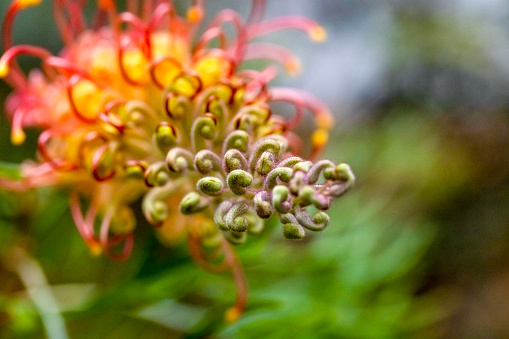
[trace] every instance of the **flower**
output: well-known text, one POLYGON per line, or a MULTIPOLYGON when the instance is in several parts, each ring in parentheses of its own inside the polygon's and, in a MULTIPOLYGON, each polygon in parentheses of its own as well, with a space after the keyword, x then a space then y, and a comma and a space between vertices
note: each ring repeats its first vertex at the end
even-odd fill
POLYGON ((326 38, 325 30, 313 21, 301 17, 291 16, 262 21, 265 0, 253 0, 251 13, 246 21, 237 13, 228 9, 221 11, 200 31, 205 14, 204 1, 194 0, 184 16, 179 16, 171 1, 127 0, 127 11, 120 13, 114 0, 100 0, 92 27, 88 28, 82 12, 87 0, 53 0, 53 10, 65 47, 57 57, 40 46, 14 45, 10 33, 19 10, 39 4, 41 0, 14 0, 8 9, 3 25, 3 44, 6 51, 0 59, 0 76, 15 89, 6 103, 6 112, 12 120, 12 143, 21 144, 25 138, 23 127, 32 126, 40 128, 37 162, 22 163, 22 179, 0 178, 0 187, 21 190, 43 186, 62 186, 70 188, 70 206, 76 226, 92 253, 99 254, 104 251, 114 259, 122 260, 128 257, 133 245, 136 220, 132 209, 139 198, 143 197, 141 208, 147 220, 159 229, 161 238, 171 242, 187 231, 190 253, 198 264, 212 271, 230 269, 239 287, 237 304, 227 315, 232 321, 243 311, 246 297, 245 281, 238 261, 230 245, 244 242, 248 233, 258 234, 263 228, 264 220, 274 215, 280 219, 285 238, 296 239, 304 238, 305 230, 321 231, 329 224, 329 217, 325 212, 334 200, 352 187, 354 177, 348 165, 317 159, 326 144, 333 119, 325 105, 308 93, 294 89, 269 87, 269 83, 277 74, 277 63, 291 73, 298 72, 299 64, 291 52, 281 46, 252 42, 255 38, 285 28, 302 30, 318 43, 326 38), (300 125, 307 111, 314 117, 316 129, 308 143, 293 131, 300 125), (42 68, 25 75, 15 61, 22 53, 42 59, 42 68), (285 101, 295 106, 295 115, 288 119, 272 111, 271 102, 285 101), (244 60, 262 59, 272 61, 271 65, 261 70, 243 69, 244 60), (222 255, 222 261, 212 256, 206 247, 215 247, 222 255), (226 33, 225 26, 231 24, 235 32, 233 37, 226 33), (96 223, 101 224, 97 233, 93 227, 96 223))

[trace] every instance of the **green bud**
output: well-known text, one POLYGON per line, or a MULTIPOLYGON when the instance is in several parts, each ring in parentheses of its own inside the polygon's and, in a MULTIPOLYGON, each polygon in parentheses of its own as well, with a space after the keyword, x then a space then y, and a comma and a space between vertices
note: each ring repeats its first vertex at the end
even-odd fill
POLYGON ((149 207, 150 218, 154 223, 159 224, 163 222, 167 219, 168 215, 168 209, 167 204, 161 201, 156 201, 149 207))
POLYGON ((236 117, 237 117, 234 121, 234 127, 237 131, 238 130, 250 132, 254 129, 254 124, 252 120, 252 117, 248 114, 237 114, 236 117))
POLYGON ((298 224, 288 223, 283 225, 283 235, 286 239, 295 240, 299 240, 304 238, 305 236, 305 232, 302 226, 298 224))
POLYGON ((310 161, 303 161, 296 164, 295 163, 294 170, 297 171, 301 171, 307 173, 312 166, 314 164, 310 161))
POLYGON ((238 195, 242 195, 246 193, 245 188, 250 187, 252 183, 253 178, 251 174, 245 171, 241 170, 234 170, 228 174, 227 183, 230 189, 234 194, 238 195))
POLYGON ((191 138, 192 146, 193 150, 197 151, 206 148, 205 140, 210 140, 215 139, 217 131, 216 121, 213 115, 207 113, 206 115, 196 119, 193 123, 191 130, 191 138))
POLYGON ((236 149, 243 153, 247 151, 249 143, 249 134, 244 131, 237 130, 230 133, 229 133, 224 142, 223 147, 223 154, 225 154, 228 150, 232 149, 236 149))
POLYGON ((226 225, 229 229, 235 232, 243 232, 247 231, 249 225, 247 220, 245 216, 244 216, 248 210, 248 204, 240 202, 234 205, 228 212, 225 217, 226 225))
POLYGON ((328 168, 333 168, 335 167, 334 163, 329 160, 320 160, 311 167, 308 172, 308 180, 309 184, 313 184, 317 182, 319 178, 321 173, 328 168))
POLYGON ((295 211, 295 216, 300 225, 312 231, 321 231, 327 227, 330 221, 330 218, 325 212, 319 211, 311 218, 306 210, 298 208, 295 211))
POLYGON ((225 200, 218 206, 214 214, 214 221, 217 227, 220 229, 224 231, 229 230, 225 220, 226 215, 233 205, 229 200, 225 200))
POLYGON ((302 187, 307 184, 307 178, 306 173, 300 170, 294 172, 292 177, 290 181, 289 182, 289 187, 292 194, 297 195, 302 187))
POLYGON ((166 201, 175 191, 175 187, 172 182, 168 182, 165 186, 151 188, 143 198, 142 205, 142 210, 146 218, 150 223, 155 225, 159 225, 167 218, 168 214, 168 209, 166 201))
POLYGON ((273 188, 272 193, 272 204, 275 209, 280 213, 287 213, 292 209, 292 205, 291 201, 287 201, 289 191, 287 187, 282 185, 278 185, 273 188))
POLYGON ((215 153, 207 149, 203 149, 197 153, 194 159, 194 166, 198 172, 204 174, 208 174, 214 170, 220 172, 222 168, 221 165, 221 158, 215 153))
POLYGON ((324 169, 323 174, 324 178, 327 180, 335 180, 335 176, 334 169, 333 167, 328 167, 324 169))
POLYGON ((289 182, 292 177, 294 172, 291 168, 287 167, 278 167, 274 169, 273 169, 267 176, 264 183, 264 187, 267 191, 268 190, 272 189, 277 184, 278 177, 280 181, 285 182, 289 182))
POLYGON ((205 139, 212 139, 215 137, 216 129, 216 121, 213 116, 207 115, 209 116, 200 117, 194 121, 192 130, 191 134, 197 134, 197 137, 201 137, 205 139))
POLYGON ((159 186, 164 186, 168 182, 169 178, 169 174, 166 165, 163 161, 159 161, 152 164, 148 167, 144 174, 145 184, 150 187, 159 186))
POLYGON ((165 107, 168 116, 174 120, 179 120, 183 117, 187 115, 191 112, 191 105, 189 100, 186 96, 178 94, 171 92, 167 95, 165 107))
POLYGON ((267 121, 271 114, 270 109, 268 105, 261 104, 257 104, 245 105, 238 111, 236 123, 235 127, 236 129, 249 131, 263 124, 267 121))
POLYGON ((299 224, 296 219, 294 215, 289 213, 287 214, 281 214, 279 218, 281 223, 283 224, 283 233, 284 237, 288 239, 292 239, 296 240, 301 239, 305 236, 305 232, 303 228, 299 224))
POLYGON ((265 219, 269 218, 272 214, 273 212, 273 208, 269 198, 271 198, 269 193, 265 191, 261 191, 254 195, 254 201, 255 209, 257 214, 260 218, 265 219))
POLYGON ((144 174, 146 170, 146 164, 141 162, 135 161, 130 161, 132 162, 127 162, 124 167, 126 176, 127 176, 131 178, 140 179, 144 178, 144 174))
POLYGON ((286 151, 288 142, 283 136, 277 135, 270 135, 259 140, 253 145, 253 149, 249 160, 249 164, 252 171, 254 171, 256 164, 262 153, 267 152, 271 152, 277 158, 286 151))
POLYGON ((231 171, 240 169, 241 170, 246 170, 247 168, 247 161, 244 156, 239 150, 235 149, 229 149, 225 154, 223 158, 224 158, 224 170, 228 173, 232 172, 231 171))
POLYGON ((330 218, 327 213, 320 211, 319 211, 313 215, 312 219, 315 224, 319 224, 328 225, 330 221, 330 218))
POLYGON ((293 156, 295 157, 290 157, 283 160, 278 164, 278 167, 288 167, 292 168, 297 164, 303 161, 300 157, 293 156))
POLYGON ((179 147, 173 147, 167 154, 166 159, 166 163, 169 169, 173 172, 181 173, 187 169, 193 169, 192 165, 194 160, 194 155, 189 151, 183 148, 179 147))
POLYGON ((257 162, 256 166, 256 170, 260 175, 265 176, 274 168, 275 164, 275 160, 274 155, 270 152, 264 152, 260 157, 257 162))
POLYGON ((238 107, 244 104, 244 102, 245 88, 240 88, 235 91, 233 99, 234 104, 238 107))
POLYGON ((224 85, 220 84, 218 85, 212 86, 207 89, 208 91, 208 97, 215 96, 218 100, 222 100, 225 103, 229 103, 232 98, 232 96, 233 92, 231 87, 224 85))
POLYGON ((172 91, 182 96, 190 98, 200 91, 202 87, 202 83, 200 78, 196 75, 182 73, 175 79, 174 79, 170 87, 172 91))
POLYGON ((166 122, 161 122, 159 126, 156 129, 155 136, 155 140, 158 146, 162 151, 166 153, 169 149, 177 143, 177 138, 176 129, 171 125, 166 122))
POLYGON ((207 177, 200 179, 197 184, 197 189, 203 193, 207 195, 213 196, 218 195, 220 194, 224 184, 222 180, 216 177, 207 177))
POLYGON ((307 206, 312 204, 314 200, 315 190, 312 186, 308 185, 305 185, 300 188, 298 192, 298 195, 301 200, 301 206, 307 206))
POLYGON ((334 177, 338 180, 345 181, 347 182, 349 187, 352 186, 355 180, 355 177, 349 165, 344 163, 342 163, 337 165, 334 169, 334 177))
POLYGON ((197 192, 191 192, 184 196, 180 203, 180 210, 182 214, 187 215, 196 213, 203 210, 208 207, 208 201, 204 200, 197 192))

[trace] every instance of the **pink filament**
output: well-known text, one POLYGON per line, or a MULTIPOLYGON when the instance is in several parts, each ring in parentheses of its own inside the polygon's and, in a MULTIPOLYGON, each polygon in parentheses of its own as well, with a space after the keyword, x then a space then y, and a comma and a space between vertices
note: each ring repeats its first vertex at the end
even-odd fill
POLYGON ((317 23, 310 19, 298 16, 285 16, 258 23, 251 25, 247 28, 247 35, 249 40, 259 36, 268 34, 279 30, 286 29, 296 29, 304 31, 309 34, 318 27, 321 27, 317 23))
POLYGON ((292 52, 285 48, 278 45, 266 43, 252 43, 247 46, 246 52, 244 60, 259 59, 265 59, 273 61, 279 63, 287 68, 290 63, 298 64, 298 59, 292 52))

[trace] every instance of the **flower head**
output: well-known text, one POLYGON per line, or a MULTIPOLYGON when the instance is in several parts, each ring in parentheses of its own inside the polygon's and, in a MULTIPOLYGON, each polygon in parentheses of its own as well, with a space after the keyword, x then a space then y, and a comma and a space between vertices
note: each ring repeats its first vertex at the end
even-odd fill
MULTIPOLYGON (((194 0, 184 16, 179 16, 171 1, 127 0, 127 11, 120 13, 114 0, 99 0, 92 28, 82 15, 86 0, 53 0, 55 19, 66 47, 56 56, 41 47, 12 44, 11 31, 16 15, 23 8, 38 4, 40 0, 13 0, 3 23, 3 44, 6 50, 0 60, 0 75, 15 89, 5 105, 12 122, 12 142, 19 145, 26 138, 22 127, 35 126, 42 130, 38 140, 38 162, 23 164, 22 180, 0 179, 0 185, 11 190, 53 185, 71 188, 70 205, 77 228, 93 253, 105 251, 115 259, 125 259, 132 249, 135 224, 133 202, 143 196, 142 209, 147 220, 159 229, 163 238, 170 239, 187 230, 191 254, 199 264, 212 270, 231 269, 236 280, 241 284, 240 267, 226 239, 235 244, 244 242, 248 233, 259 233, 263 228, 263 220, 275 215, 280 219, 285 238, 301 239, 306 230, 319 231, 328 226, 329 218, 325 212, 333 201, 352 186, 354 177, 348 165, 325 160, 316 161, 327 141, 333 118, 329 111, 318 99, 303 91, 268 86, 277 73, 277 63, 290 73, 298 72, 299 63, 290 51, 280 46, 251 41, 258 37, 280 29, 290 28, 305 31, 314 41, 323 41, 326 35, 322 27, 307 18, 291 16, 261 21, 265 0, 253 0, 251 13, 247 21, 231 9, 222 10, 203 28, 204 1, 194 0), (26 54, 42 59, 42 68, 25 75, 15 61, 19 54, 26 54), (316 127, 310 141, 303 140, 294 132, 307 112, 313 115, 316 127), (275 113, 270 105, 278 100, 295 106, 295 115, 289 119, 275 113), (275 64, 260 70, 243 69, 244 60, 268 59, 275 64), (223 250, 224 262, 217 264, 202 248, 207 246, 215 246, 223 250), (235 33, 233 37, 224 30, 226 25, 233 26, 235 33), (94 224, 100 225, 97 233, 94 224)), ((244 300, 238 300, 238 305, 229 315, 241 313, 244 300)))

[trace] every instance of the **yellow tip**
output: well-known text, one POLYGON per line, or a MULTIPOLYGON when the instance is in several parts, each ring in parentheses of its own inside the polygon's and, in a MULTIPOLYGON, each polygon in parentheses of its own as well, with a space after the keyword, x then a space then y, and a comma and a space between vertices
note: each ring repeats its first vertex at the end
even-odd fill
POLYGON ((92 255, 96 257, 100 256, 102 253, 102 246, 98 243, 94 242, 89 244, 89 249, 92 255))
POLYGON ((203 16, 203 11, 201 7, 195 6, 193 6, 189 8, 187 12, 187 18, 190 22, 194 23, 202 20, 203 16))
POLYGON ((9 73, 10 69, 8 63, 0 61, 0 78, 5 78, 9 73))
POLYGON ((316 42, 322 42, 326 40, 327 36, 327 32, 322 26, 318 26, 318 25, 314 27, 309 31, 309 35, 312 40, 316 42))
POLYGON ((22 129, 14 131, 11 134, 11 142, 15 145, 19 145, 23 143, 25 141, 26 137, 26 136, 22 129))
POLYGON ((326 130, 320 129, 313 133, 313 134, 311 139, 313 147, 320 148, 327 144, 329 138, 329 134, 326 130))
POLYGON ((242 310, 241 312, 236 306, 232 307, 225 312, 225 319, 226 323, 231 324, 235 322, 239 319, 242 314, 242 310))
POLYGON ((17 4, 22 8, 39 5, 42 1, 43 0, 17 0, 17 4))
POLYGON ((114 8, 114 4, 112 0, 99 0, 98 2, 98 6, 102 9, 106 11, 111 9, 114 8))
POLYGON ((292 76, 296 76, 296 75, 300 74, 301 70, 301 64, 299 60, 297 59, 291 59, 285 63, 285 68, 288 74, 292 76))

